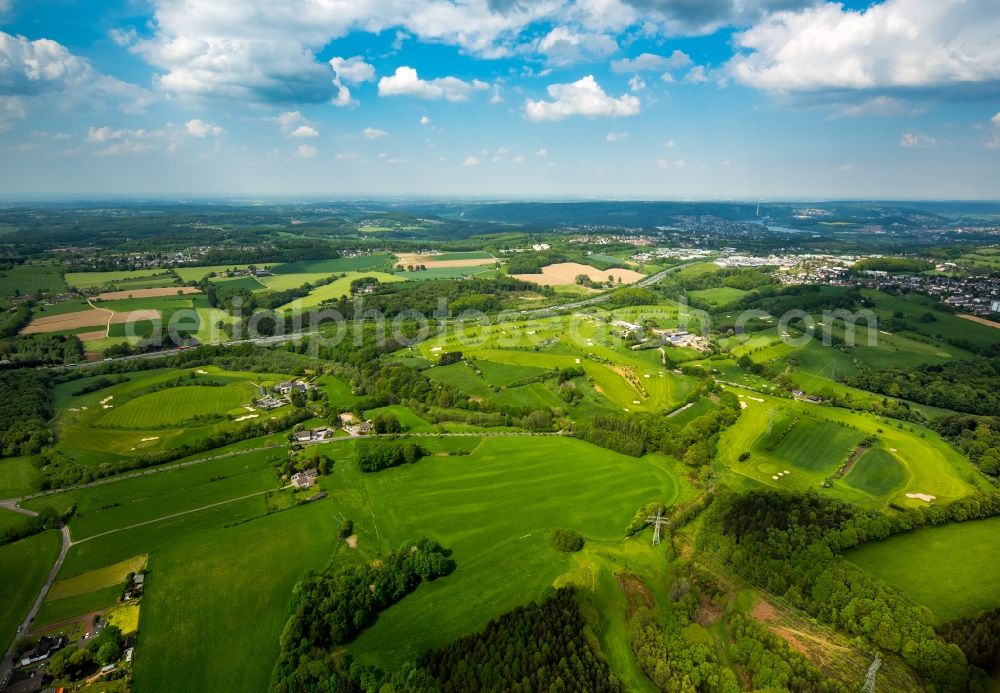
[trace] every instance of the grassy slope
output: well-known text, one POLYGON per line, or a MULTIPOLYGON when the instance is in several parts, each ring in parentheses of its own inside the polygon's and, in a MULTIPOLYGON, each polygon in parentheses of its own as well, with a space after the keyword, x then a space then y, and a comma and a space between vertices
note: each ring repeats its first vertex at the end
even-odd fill
POLYGON ((359 550, 371 556, 417 536, 430 536, 452 550, 459 569, 448 578, 421 587, 417 594, 389 610, 349 648, 360 660, 391 667, 482 626, 491 618, 527 600, 541 597, 554 580, 572 566, 571 559, 550 547, 549 531, 557 527, 575 528, 590 540, 613 541, 622 537, 623 529, 637 508, 652 500, 675 501, 681 488, 665 458, 629 458, 573 439, 486 439, 470 457, 424 459, 416 465, 362 477, 352 465, 339 463, 328 485, 337 510, 353 518, 360 537, 359 550))
POLYGON ((941 621, 972 614, 1000 605, 1000 518, 926 528, 853 550, 846 555, 848 559, 879 577, 897 586, 914 601, 928 607, 941 621))
POLYGON ((737 423, 725 432, 720 440, 718 461, 726 481, 738 489, 749 485, 763 484, 774 487, 803 490, 816 488, 827 473, 800 469, 776 481, 771 478, 777 471, 790 468, 791 461, 767 452, 757 442, 766 432, 774 409, 774 429, 778 430, 782 417, 805 414, 844 427, 855 428, 859 436, 874 434, 883 446, 892 452, 906 470, 906 481, 903 486, 884 496, 872 496, 848 485, 844 480, 835 481, 829 492, 845 499, 883 505, 889 502, 915 507, 921 505, 922 501, 905 498, 905 492, 925 493, 937 496, 940 501, 955 500, 986 483, 973 467, 934 432, 918 425, 906 425, 900 428, 900 424, 871 415, 777 398, 732 388, 747 404, 737 423), (737 458, 742 451, 752 451, 751 459, 740 463, 737 458))
POLYGON ((0 603, 3 607, 0 611, 0 647, 5 651, 16 635, 16 629, 29 610, 59 553, 61 543, 58 531, 49 531, 0 547, 0 603))

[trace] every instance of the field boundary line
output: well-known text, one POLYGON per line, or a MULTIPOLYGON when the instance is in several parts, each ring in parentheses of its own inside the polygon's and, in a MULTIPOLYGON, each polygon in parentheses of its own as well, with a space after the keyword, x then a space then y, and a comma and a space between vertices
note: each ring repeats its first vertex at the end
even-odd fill
POLYGON ((116 528, 71 542, 71 546, 73 546, 95 539, 119 532, 128 530, 197 512, 267 494, 274 489, 269 489, 240 497, 226 500, 149 520, 123 527, 116 528))
POLYGON ((70 491, 90 488, 155 474, 181 469, 199 464, 261 451, 281 448, 285 445, 282 443, 241 450, 208 457, 199 458, 183 462, 152 466, 129 473, 111 476, 84 484, 72 485, 56 489, 51 489, 19 497, 0 500, 0 506, 7 507, 11 505, 16 505, 22 502, 70 491))

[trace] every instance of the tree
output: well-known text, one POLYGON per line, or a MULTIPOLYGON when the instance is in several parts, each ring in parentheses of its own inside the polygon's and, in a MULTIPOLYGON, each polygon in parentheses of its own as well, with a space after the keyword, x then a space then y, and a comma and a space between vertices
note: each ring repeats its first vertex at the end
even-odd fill
POLYGON ((112 642, 107 642, 101 645, 96 654, 96 658, 99 663, 103 665, 111 664, 118 660, 120 654, 120 650, 116 644, 112 642))

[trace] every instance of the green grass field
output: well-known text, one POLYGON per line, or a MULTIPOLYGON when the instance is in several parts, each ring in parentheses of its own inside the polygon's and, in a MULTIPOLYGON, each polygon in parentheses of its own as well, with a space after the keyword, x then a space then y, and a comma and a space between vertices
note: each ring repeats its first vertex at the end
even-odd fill
MULTIPOLYGON (((581 530, 596 549, 604 541, 620 547, 624 528, 638 507, 652 500, 673 502, 690 493, 673 473, 675 463, 663 457, 630 458, 571 439, 553 438, 495 439, 434 438, 420 440, 433 454, 414 465, 363 476, 352 462, 352 441, 331 444, 327 449, 336 462, 331 476, 320 480, 330 499, 268 515, 262 496, 235 501, 86 540, 72 547, 60 577, 85 574, 146 553, 150 557, 142 609, 143 648, 136 657, 136 687, 146 691, 176 690, 176 670, 201 691, 235 686, 243 690, 262 690, 269 679, 292 588, 306 569, 365 561, 411 538, 430 535, 452 550, 459 569, 445 579, 423 586, 379 618, 349 649, 363 661, 395 666, 429 648, 481 627, 490 618, 539 596, 560 580, 586 581, 576 560, 551 548, 548 536, 553 526, 581 530), (340 520, 353 517, 359 544, 355 551, 335 539, 340 520), (471 455, 448 457, 451 449, 473 450, 471 455), (434 617, 447 605, 449 619, 434 617), (255 613, 251 628, 245 614, 255 613)), ((235 479, 242 464, 248 477, 268 462, 263 452, 69 493, 60 503, 77 502, 80 513, 71 524, 76 538, 96 518, 122 512, 111 525, 174 514, 183 504, 175 500, 204 487, 212 490, 196 503, 224 502, 232 496, 212 475, 235 479), (112 498, 120 507, 103 508, 112 498)), ((99 589, 80 601, 56 600, 48 616, 92 606, 106 598, 99 589)))
POLYGON ((370 556, 418 536, 430 536, 453 550, 458 569, 449 577, 420 587, 417 592, 385 613, 348 648, 361 661, 389 668, 484 625, 491 618, 528 600, 540 598, 564 572, 575 570, 574 559, 551 548, 548 532, 559 526, 582 532, 589 542, 621 542, 626 525, 638 507, 653 500, 675 503, 682 489, 670 461, 663 457, 630 458, 571 439, 554 438, 486 439, 470 456, 425 458, 417 464, 377 474, 361 475, 352 465, 338 463, 330 480, 322 482, 338 512, 353 518, 359 538, 358 551, 370 556))
POLYGON ((907 475, 906 470, 892 454, 880 447, 871 449, 862 455, 845 478, 845 482, 851 486, 875 496, 887 496, 900 487, 907 481, 907 475))
POLYGON ((409 281, 422 281, 459 278, 476 276, 482 278, 494 277, 499 274, 491 264, 465 267, 432 267, 424 270, 399 272, 396 276, 409 281))
MULTIPOLYGON (((470 395, 482 397, 490 395, 491 391, 489 384, 472 369, 467 362, 464 361, 443 366, 436 366, 427 370, 426 374, 429 379, 435 382, 449 384, 470 395)), ((490 363, 481 360, 480 364, 490 363)))
POLYGON ((56 264, 34 262, 22 264, 0 272, 0 297, 11 297, 18 291, 21 295, 43 291, 54 293, 65 292, 66 284, 63 279, 61 268, 56 264))
POLYGON ((379 415, 392 414, 397 418, 402 426, 404 431, 413 432, 426 432, 434 430, 434 426, 423 419, 411 410, 406 407, 399 405, 391 405, 389 406, 368 410, 364 412, 365 417, 369 419, 379 415))
POLYGON ((202 416, 220 415, 249 402, 254 393, 249 385, 233 383, 220 387, 180 386, 154 392, 133 399, 106 411, 96 422, 97 426, 108 428, 149 429, 172 425, 182 421, 202 416))
POLYGON ((924 528, 850 551, 846 556, 849 560, 897 587, 912 600, 928 608, 942 621, 975 614, 1000 605, 1000 517, 991 519, 924 528))
POLYGON ((146 566, 148 557, 143 555, 130 558, 102 568, 59 580, 55 582, 47 595, 47 599, 56 600, 67 598, 109 587, 123 585, 127 574, 131 572, 139 572, 146 566))
POLYGON ((316 273, 328 274, 374 270, 384 271, 390 269, 394 260, 393 256, 385 253, 376 253, 369 256, 361 256, 349 258, 342 258, 318 260, 306 260, 278 265, 272 269, 277 274, 316 273))
POLYGON ((714 307, 720 307, 729 305, 739 300, 748 292, 740 289, 729 287, 715 287, 712 288, 687 292, 690 297, 704 301, 714 307))
POLYGON ((38 627, 43 627, 106 608, 115 604, 123 591, 124 581, 121 585, 113 585, 57 599, 47 597, 41 606, 35 620, 38 627))
POLYGON ((508 386, 518 381, 545 373, 545 369, 538 367, 496 363, 489 361, 476 361, 475 363, 482 373, 484 378, 489 384, 502 387, 508 386))
MULTIPOLYGON (((925 502, 905 497, 907 493, 922 493, 936 496, 940 503, 966 496, 975 489, 984 489, 989 485, 969 462, 931 430, 917 425, 905 425, 868 414, 784 399, 738 388, 726 388, 739 395, 746 406, 737 422, 723 433, 720 439, 717 466, 726 482, 736 490, 765 486, 798 490, 818 489, 821 484, 849 454, 854 441, 870 435, 901 464, 905 472, 905 483, 884 494, 876 495, 862 488, 856 477, 852 485, 845 479, 833 480, 833 487, 824 491, 842 499, 885 507, 889 502, 908 507, 921 507, 925 502), (809 420, 815 422, 796 435, 795 430, 772 451, 767 450, 763 439, 770 424, 774 436, 780 432, 782 424, 795 416, 801 417, 800 427, 809 420), (744 451, 752 452, 750 458, 742 463, 737 457, 744 451), (776 480, 772 477, 787 469, 794 473, 776 480), (827 445, 827 439, 818 431, 825 431, 837 445, 827 445), (810 437, 815 447, 811 450, 803 443, 810 437), (791 466, 793 457, 799 461, 794 470, 791 466)), ((889 484, 890 479, 879 482, 872 480, 872 484, 889 484)))
POLYGON ((313 284, 317 281, 329 277, 332 272, 328 273, 298 273, 276 274, 269 276, 258 277, 259 281, 266 286, 268 290, 277 291, 281 291, 300 287, 306 283, 313 284))
MULTIPOLYGON (((232 270, 242 270, 247 268, 251 265, 245 264, 237 264, 233 265, 223 265, 196 267, 179 267, 174 269, 174 272, 181 278, 184 283, 190 283, 197 282, 211 274, 221 275, 224 272, 232 270)), ((270 263, 261 263, 253 265, 260 269, 266 269, 274 266, 270 263)))
MULTIPOLYGON (((789 434, 773 447, 772 454, 798 468, 816 472, 831 473, 842 463, 861 441, 863 436, 859 433, 828 422, 802 417, 797 425, 792 428, 789 434)), ((775 429, 781 428, 776 424, 775 429)))
POLYGON ((58 531, 49 531, 0 547, 0 603, 4 604, 0 612, 0 646, 4 651, 16 637, 16 628, 28 613, 59 553, 61 542, 58 531))
MULTIPOLYGON (((281 306, 278 310, 286 310, 292 308, 306 309, 315 307, 327 302, 336 300, 343 296, 351 297, 350 287, 352 282, 363 277, 371 277, 376 279, 381 283, 391 283, 405 281, 402 276, 380 272, 348 272, 345 277, 340 278, 331 283, 315 288, 306 296, 281 306)), ((264 277, 264 282, 272 278, 264 277)))
POLYGON ((0 460, 0 497, 9 498, 25 494, 37 488, 43 476, 42 472, 34 465, 34 458, 27 456, 8 458, 0 460))
POLYGON ((246 289, 252 291, 260 291, 267 288, 262 282, 255 277, 251 276, 241 276, 237 277, 213 279, 212 281, 220 288, 231 289, 246 289))
MULTIPOLYGON (((429 339, 406 353, 417 353, 433 361, 441 352, 462 351, 468 359, 495 364, 482 372, 512 383, 513 373, 535 373, 556 368, 582 368, 594 390, 597 406, 632 411, 658 411, 673 409, 681 403, 690 391, 694 380, 665 370, 660 363, 658 351, 631 351, 604 320, 603 312, 592 317, 565 316, 507 322, 486 326, 469 323, 460 325, 440 336, 429 339), (505 366, 533 369, 503 372, 505 366)), ((556 407, 560 403, 549 400, 556 407)))
POLYGON ((65 280, 68 285, 82 290, 90 289, 112 285, 119 281, 153 277, 165 273, 160 269, 145 269, 143 270, 126 270, 99 272, 83 272, 69 273, 65 274, 65 280))

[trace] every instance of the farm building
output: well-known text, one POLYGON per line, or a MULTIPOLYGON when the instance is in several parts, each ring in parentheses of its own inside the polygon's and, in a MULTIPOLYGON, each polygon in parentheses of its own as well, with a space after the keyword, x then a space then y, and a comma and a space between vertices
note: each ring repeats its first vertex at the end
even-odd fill
POLYGON ((295 442, 303 443, 308 442, 325 440, 331 432, 329 428, 325 427, 321 427, 313 429, 309 429, 298 431, 293 434, 293 438, 295 442))
POLYGON ((312 468, 292 475, 291 482, 294 487, 299 489, 310 488, 315 482, 319 474, 315 468, 312 468))
POLYGON ((306 392, 310 386, 302 381, 286 381, 278 384, 275 389, 280 394, 286 396, 295 391, 306 392))
POLYGON ((65 645, 67 640, 66 636, 61 636, 54 638, 47 636, 43 636, 38 641, 34 648, 23 656, 20 661, 21 666, 28 666, 34 663, 45 660, 65 645))

